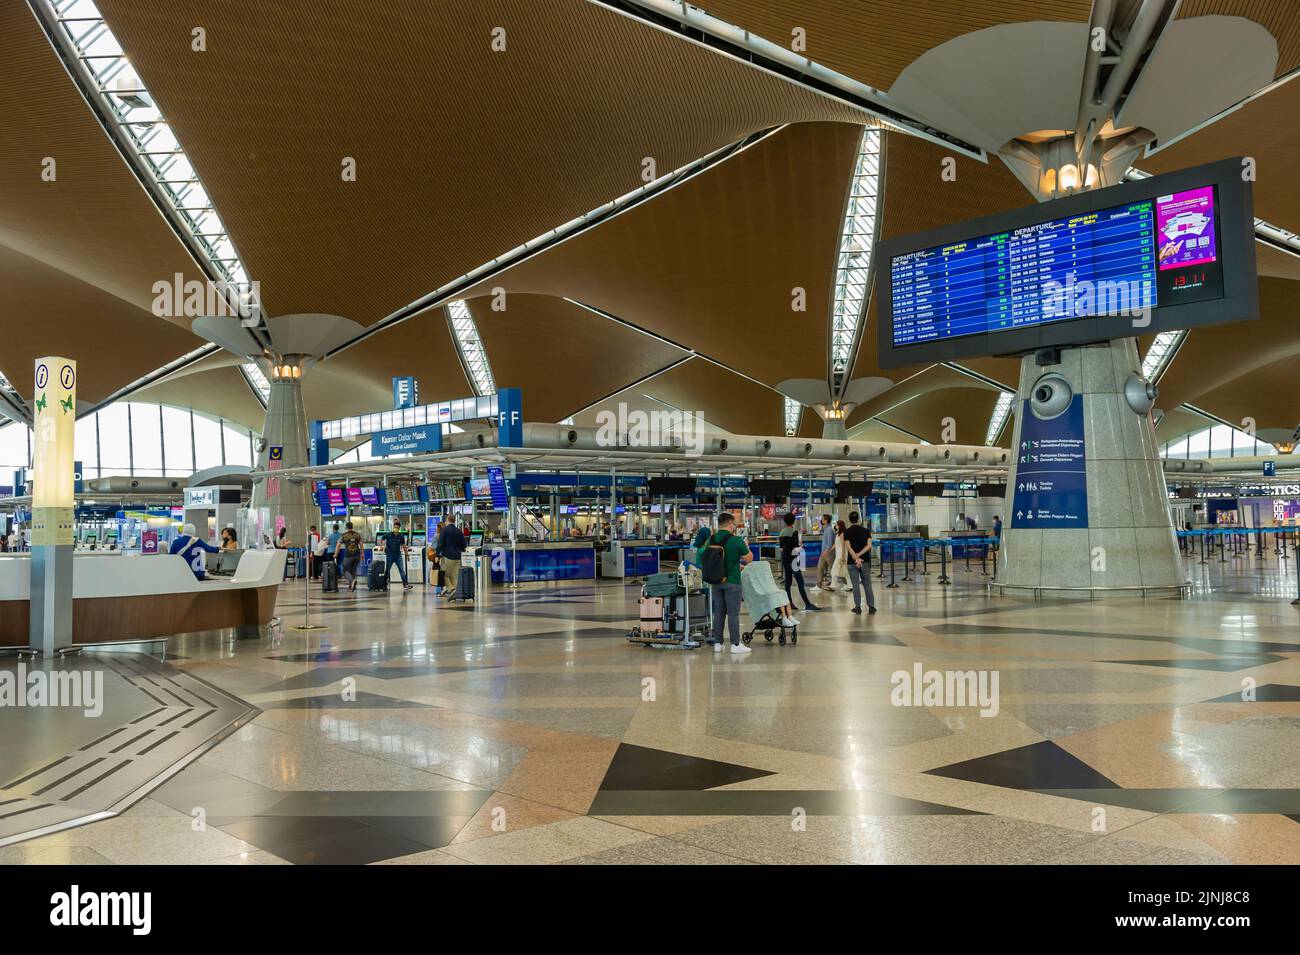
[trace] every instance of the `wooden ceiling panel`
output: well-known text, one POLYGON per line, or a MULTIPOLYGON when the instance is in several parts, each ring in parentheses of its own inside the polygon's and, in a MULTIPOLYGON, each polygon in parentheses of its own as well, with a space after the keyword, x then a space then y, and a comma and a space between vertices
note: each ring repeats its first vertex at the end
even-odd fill
POLYGON ((701 6, 718 18, 741 27, 789 50, 796 27, 805 30, 807 48, 799 53, 820 64, 880 90, 887 90, 912 61, 931 49, 964 34, 1002 24, 1038 20, 1088 22, 1092 0, 948 0, 872 0, 868 4, 858 0, 709 0, 701 6))
POLYGON ((916 397, 879 415, 879 419, 886 424, 915 435, 933 444, 950 443, 982 446, 985 442, 989 420, 998 394, 988 387, 968 387, 938 388, 919 393, 916 397), (951 418, 955 431, 955 439, 946 443, 943 437, 947 418, 951 418))
POLYGON ((794 377, 825 377, 827 368, 829 315, 837 250, 849 182, 861 137, 861 127, 835 123, 792 124, 700 175, 484 283, 478 291, 497 285, 512 291, 571 297, 716 359, 768 384, 794 377), (806 310, 792 311, 794 288, 806 290, 806 310))
POLYGON ((0 311, 5 338, 0 346, 0 369, 24 397, 31 400, 35 359, 55 354, 78 361, 78 396, 80 405, 92 405, 169 361, 201 346, 204 342, 192 333, 162 320, 89 283, 78 280, 54 267, 0 245, 0 311))
POLYGON ((641 408, 645 410, 677 410, 692 414, 701 414, 709 424, 735 434, 783 435, 783 397, 777 393, 703 359, 694 358, 641 384, 625 390, 575 419, 578 424, 594 425, 596 411, 603 408, 616 408, 619 402, 626 402, 629 408, 641 408))
POLYGON ((1296 176, 1296 157, 1300 152, 1300 80, 1291 80, 1198 131, 1149 157, 1138 159, 1135 165, 1147 172, 1160 174, 1230 157, 1246 156, 1255 158, 1254 215, 1280 227, 1294 231, 1300 228, 1300 176, 1296 176))
MULTIPOLYGON (((93 115, 25 2, 0 3, 0 187, 0 244, 100 289, 140 309, 150 309, 154 296, 152 284, 181 272, 187 278, 199 278, 201 273, 93 115), (42 177, 48 160, 53 160, 54 181, 42 177)), ((44 310, 39 300, 30 300, 24 316, 29 331, 43 329, 55 315, 44 310)), ((160 342, 149 368, 158 367, 177 355, 163 352, 160 342)), ((111 341, 115 329, 106 323, 97 330, 103 341, 111 341)), ((69 289, 59 301, 85 293, 69 289)), ((55 350, 34 345, 43 355, 55 350)), ((178 322, 188 329, 188 318, 178 322)), ((119 378, 119 386, 132 379, 119 378)))
POLYGON ((523 393, 527 420, 557 421, 685 357, 687 353, 560 298, 526 294, 508 294, 503 311, 493 311, 487 296, 467 301, 489 359, 498 387, 519 387, 523 393))
POLYGON ((1300 283, 1263 276, 1259 281, 1261 319, 1252 321, 1193 329, 1160 382, 1160 406, 1169 410, 1185 402, 1235 422, 1244 414, 1256 418, 1259 427, 1266 427, 1264 419, 1296 417, 1295 371, 1300 361, 1300 327, 1295 318, 1300 309, 1300 283), (1292 371, 1291 393, 1268 392, 1257 375, 1279 362, 1289 363, 1292 371), (1230 405, 1216 406, 1220 399, 1231 399, 1230 405), (1243 404, 1252 408, 1237 415, 1243 404))
POLYGON ((285 5, 239 0, 218 4, 199 0, 104 0, 98 5, 192 158, 271 314, 322 311, 370 324, 518 245, 645 184, 648 160, 659 176, 763 128, 790 122, 864 120, 859 111, 585 0, 450 0, 412 4, 334 0, 285 5), (194 25, 207 30, 207 51, 189 50, 194 25), (344 163, 355 159, 355 181, 344 181, 344 163), (494 50, 494 31, 504 30, 505 50, 494 50))
MULTIPOLYGON (((887 133, 884 138, 884 194, 879 231, 881 240, 904 236, 951 223, 1035 204, 1035 199, 996 157, 987 164, 950 152, 935 144, 905 134, 887 133), (944 160, 950 157, 955 161, 955 179, 943 179, 944 160)), ((854 368, 854 377, 881 376, 900 380, 923 369, 924 364, 882 371, 878 364, 876 305, 873 298, 868 310, 868 322, 854 368)), ((1019 371, 1011 369, 1007 359, 964 361, 973 368, 978 361, 993 370, 981 372, 1013 385, 1019 371)))
POLYGON ((443 309, 427 311, 376 333, 308 370, 303 379, 304 402, 308 419, 327 419, 391 409, 393 405, 391 379, 396 376, 413 376, 418 379, 421 403, 468 397, 474 393, 459 361, 443 309))

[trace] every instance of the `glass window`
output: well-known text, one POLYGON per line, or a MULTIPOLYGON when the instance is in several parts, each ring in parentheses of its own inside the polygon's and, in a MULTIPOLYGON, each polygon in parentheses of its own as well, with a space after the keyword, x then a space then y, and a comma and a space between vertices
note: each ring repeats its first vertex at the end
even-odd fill
MULTIPOLYGON (((98 443, 96 429, 96 415, 89 415, 76 421, 74 442, 75 454, 75 459, 82 462, 82 468, 83 480, 99 477, 98 460, 98 443)), ((0 472, 0 479, 5 476, 0 472)))
POLYGON ((194 471, 193 444, 191 429, 190 410, 163 406, 162 413, 165 448, 165 460, 166 470, 169 475, 188 475, 194 471))
POLYGON ((194 452, 196 469, 200 471, 223 464, 221 425, 215 420, 196 413, 193 417, 194 431, 194 452))
POLYGON ((251 450, 248 430, 226 423, 224 436, 225 448, 225 463, 230 466, 252 466, 251 450))
POLYGON ((127 403, 131 419, 132 451, 133 473, 136 475, 149 476, 161 476, 163 472, 160 406, 156 404, 127 403))
POLYGON ((7 486, 12 482, 12 470, 29 467, 29 440, 30 430, 23 425, 12 422, 0 428, 0 484, 7 486))
POLYGON ((98 411, 100 466, 102 476, 121 474, 130 474, 131 463, 130 428, 126 403, 116 403, 98 411))

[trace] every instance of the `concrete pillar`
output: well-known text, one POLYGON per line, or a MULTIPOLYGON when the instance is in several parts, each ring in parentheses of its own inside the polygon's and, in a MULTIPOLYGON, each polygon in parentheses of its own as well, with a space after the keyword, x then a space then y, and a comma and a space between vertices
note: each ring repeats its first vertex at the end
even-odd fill
MULTIPOLYGON (((308 425, 305 417, 300 376, 272 377, 263 435, 266 444, 259 454, 256 469, 290 469, 308 465, 308 425)), ((308 482, 297 483, 271 476, 254 483, 251 507, 259 516, 265 533, 273 537, 276 533, 277 518, 283 517, 289 540, 297 547, 305 547, 308 527, 315 522, 315 505, 312 485, 308 482)))
POLYGON ((1135 339, 1122 339, 1096 345, 1062 348, 1058 364, 1040 366, 1032 355, 1022 359, 1006 504, 1005 525, 996 588, 1007 594, 1031 592, 1036 589, 1095 594, 1144 588, 1149 592, 1175 592, 1186 583, 1170 513, 1165 481, 1150 413, 1136 414, 1124 396, 1125 383, 1140 367, 1135 339), (1049 373, 1059 374, 1082 401, 1085 484, 1077 474, 1065 476, 1062 486, 1072 483, 1086 489, 1085 518, 1081 527, 1059 528, 1017 515, 1018 488, 1038 478, 1051 477, 1034 466, 1022 464, 1022 456, 1035 450, 1022 448, 1027 403, 1036 382, 1049 373))

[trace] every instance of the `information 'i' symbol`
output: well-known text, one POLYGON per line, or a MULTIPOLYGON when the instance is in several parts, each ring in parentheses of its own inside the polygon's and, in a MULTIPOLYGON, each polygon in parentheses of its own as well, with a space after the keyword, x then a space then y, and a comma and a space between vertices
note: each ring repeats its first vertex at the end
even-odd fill
POLYGON ((48 384, 48 366, 44 364, 37 367, 36 378, 36 388, 43 389, 48 384))
POLYGON ((60 375, 60 382, 63 388, 70 391, 75 382, 75 373, 71 365, 64 365, 61 370, 60 375))

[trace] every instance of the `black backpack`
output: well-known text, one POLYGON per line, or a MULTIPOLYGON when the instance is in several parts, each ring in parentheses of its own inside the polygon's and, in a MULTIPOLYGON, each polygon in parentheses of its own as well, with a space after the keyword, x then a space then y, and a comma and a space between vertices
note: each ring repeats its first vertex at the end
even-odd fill
POLYGON ((719 544, 717 534, 710 537, 703 550, 700 560, 702 578, 705 583, 717 585, 726 583, 726 564, 725 543, 732 535, 728 532, 718 532, 727 534, 719 544))

